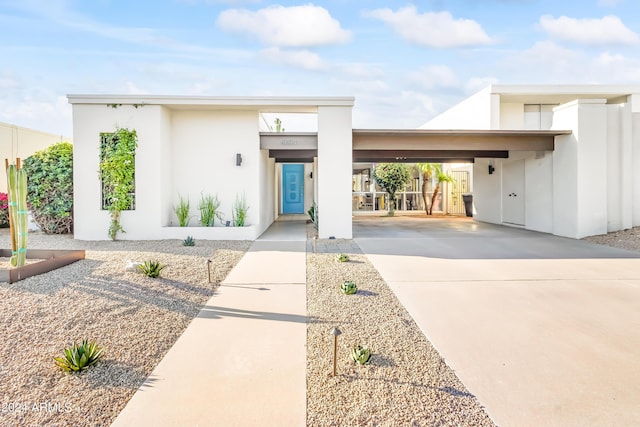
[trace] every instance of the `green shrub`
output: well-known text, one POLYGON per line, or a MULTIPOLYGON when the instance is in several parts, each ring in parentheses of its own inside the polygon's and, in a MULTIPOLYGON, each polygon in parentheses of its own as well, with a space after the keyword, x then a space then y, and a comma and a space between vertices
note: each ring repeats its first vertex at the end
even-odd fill
POLYGON ((74 343, 74 345, 64 350, 64 357, 54 357, 55 364, 63 370, 69 372, 81 371, 95 364, 103 356, 103 350, 93 341, 83 340, 81 344, 74 343))
POLYGON ((408 166, 406 164, 398 163, 379 163, 375 168, 373 172, 373 177, 377 184, 385 190, 389 195, 389 216, 394 216, 395 207, 395 196, 396 192, 401 191, 410 180, 410 175, 408 166))
POLYGON ((347 254, 341 253, 336 255, 336 261, 339 262, 347 262, 349 261, 349 257, 347 254))
POLYGON ((358 345, 353 347, 351 354, 352 359, 358 364, 363 365, 369 362, 371 355, 371 353, 368 347, 358 345))
POLYGON ((24 160, 22 166, 28 175, 27 192, 27 199, 34 221, 44 233, 51 234, 71 233, 73 229, 73 148, 71 143, 61 142, 37 152, 24 160))
POLYGON ((133 209, 135 204, 135 155, 138 142, 136 130, 131 130, 124 128, 116 128, 115 133, 101 133, 100 156, 100 176, 103 187, 103 208, 109 210, 111 219, 108 234, 113 241, 119 232, 125 232, 120 223, 121 211, 133 209))
POLYGON ((144 275, 151 278, 155 278, 159 277, 161 272, 166 266, 165 266, 158 262, 149 260, 150 261, 146 261, 138 267, 144 275))
POLYGON ((315 229, 318 230, 319 225, 318 218, 318 209, 316 203, 314 202, 311 206, 307 212, 309 216, 311 221, 313 224, 315 229))
POLYGON ((349 295, 355 294, 356 293, 358 289, 355 283, 351 281, 344 281, 341 286, 341 290, 344 294, 349 295))
POLYGON ((232 218, 234 226, 238 227, 242 227, 245 225, 247 212, 249 208, 246 203, 245 195, 241 197, 236 195, 236 199, 232 209, 232 218))
POLYGON ((195 246, 195 239, 191 236, 187 236, 183 241, 183 246, 187 246, 190 247, 195 246))
POLYGON ((219 210, 221 204, 217 197, 217 196, 206 195, 202 194, 199 206, 200 214, 200 221, 203 226, 210 227, 214 226, 215 220, 217 218, 222 221, 222 214, 219 210))
POLYGON ((186 227, 188 224, 190 219, 189 215, 190 209, 190 203, 188 198, 186 199, 179 195, 179 200, 178 204, 174 209, 175 212, 178 219, 179 225, 181 227, 186 227))

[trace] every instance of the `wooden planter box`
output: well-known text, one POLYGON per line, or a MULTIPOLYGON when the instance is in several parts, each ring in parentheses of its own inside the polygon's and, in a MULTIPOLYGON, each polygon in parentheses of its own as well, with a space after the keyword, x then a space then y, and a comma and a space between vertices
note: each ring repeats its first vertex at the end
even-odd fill
MULTIPOLYGON (((35 275, 43 274, 85 258, 85 250, 48 250, 28 249, 26 259, 41 259, 41 261, 26 265, 22 267, 16 267, 8 269, 0 269, 0 282, 4 282, 13 283, 35 275)), ((12 253, 10 249, 0 249, 0 257, 11 257, 12 253)))

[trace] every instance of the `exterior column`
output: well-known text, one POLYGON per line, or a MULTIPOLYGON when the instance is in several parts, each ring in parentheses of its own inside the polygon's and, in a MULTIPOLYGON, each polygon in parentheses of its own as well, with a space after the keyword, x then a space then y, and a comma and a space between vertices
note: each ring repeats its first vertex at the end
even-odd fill
POLYGON ((352 238, 352 106, 318 106, 318 148, 317 171, 317 200, 319 224, 319 238, 325 238, 335 237, 348 239, 352 238))
POLYGON ((598 99, 580 99, 554 108, 553 129, 569 129, 574 132, 570 135, 557 136, 555 146, 553 161, 553 234, 577 239, 587 236, 607 233, 607 119, 606 100, 598 99))

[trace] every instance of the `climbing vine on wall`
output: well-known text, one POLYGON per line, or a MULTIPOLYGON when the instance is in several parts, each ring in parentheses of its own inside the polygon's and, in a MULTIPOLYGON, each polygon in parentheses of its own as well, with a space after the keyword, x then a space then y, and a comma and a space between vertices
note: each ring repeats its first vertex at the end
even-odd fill
POLYGON ((121 211, 133 209, 135 201, 135 156, 137 145, 137 131, 124 128, 117 128, 115 132, 101 134, 100 159, 100 173, 103 189, 103 209, 109 210, 111 218, 110 226, 108 232, 110 239, 115 240, 119 232, 125 232, 120 223, 121 211))

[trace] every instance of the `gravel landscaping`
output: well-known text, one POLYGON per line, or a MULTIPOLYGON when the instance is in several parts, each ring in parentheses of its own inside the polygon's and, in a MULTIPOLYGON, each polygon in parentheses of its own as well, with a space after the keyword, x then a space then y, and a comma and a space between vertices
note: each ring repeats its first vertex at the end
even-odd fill
POLYGON ((590 242, 623 249, 640 252, 640 227, 636 227, 629 229, 610 233, 603 235, 592 236, 582 239, 590 242))
MULTIPOLYGON (((459 425, 490 426, 494 425, 474 396, 470 394, 433 347, 366 257, 358 251, 350 251, 350 262, 340 263, 335 260, 335 253, 307 253, 307 303, 309 318, 307 333, 307 426, 410 426, 459 425), (368 345, 373 354, 368 365, 356 365, 349 356, 351 348, 355 345, 368 345), (333 339, 329 331, 335 326, 340 328, 337 376, 332 377, 333 339), (343 295, 339 285, 345 280, 355 281, 359 291, 353 295, 343 295)), ((317 247, 342 248, 351 246, 352 242, 320 241, 317 247)))
MULTIPOLYGON (((35 249, 86 249, 86 259, 44 275, 34 277, 12 284, 0 283, 0 426, 29 425, 66 426, 109 425, 181 334, 228 273, 250 247, 251 242, 197 241, 196 247, 183 247, 180 240, 95 242, 76 241, 69 236, 50 236, 39 233, 29 233, 29 247, 35 249), (84 338, 95 339, 106 351, 101 362, 81 374, 66 374, 54 365, 52 357, 61 355, 65 347, 84 338), (157 260, 166 265, 159 280, 148 278, 139 273, 123 271, 128 260, 138 261, 157 260), (212 284, 207 279, 207 259, 211 259, 212 284)), ((308 243, 307 264, 307 426, 384 426, 459 425, 492 426, 492 421, 432 346, 383 280, 353 241, 322 241, 308 243), (351 348, 356 344, 369 345, 373 354, 369 364, 358 367, 349 356, 351 348), (337 377, 332 376, 333 338, 329 332, 335 326, 340 328, 337 377), (345 280, 355 281, 359 291, 354 295, 343 295, 339 285, 345 280), (335 252, 348 252, 351 261, 342 264, 335 260, 335 252)), ((640 227, 629 230, 586 238, 587 241, 640 252, 640 227)), ((9 230, 0 229, 0 247, 9 248, 9 230)))
MULTIPOLYGON (((68 236, 49 236, 38 233, 30 233, 29 247, 45 249, 86 249, 86 259, 46 274, 29 278, 13 284, 0 283, 0 404, 0 426, 31 425, 64 426, 109 425, 181 334, 219 284, 250 246, 250 242, 197 241, 195 247, 183 247, 180 240, 146 241, 86 242, 74 240, 68 236), (65 347, 84 338, 95 339, 104 349, 105 354, 101 362, 80 374, 67 374, 54 365, 52 357, 61 355, 65 347), (140 261, 157 260, 166 265, 159 279, 152 279, 135 272, 124 272, 128 260, 140 261), (206 259, 211 259, 212 283, 208 283, 206 259)), ((0 230, 1 247, 10 247, 8 230, 0 230)))

